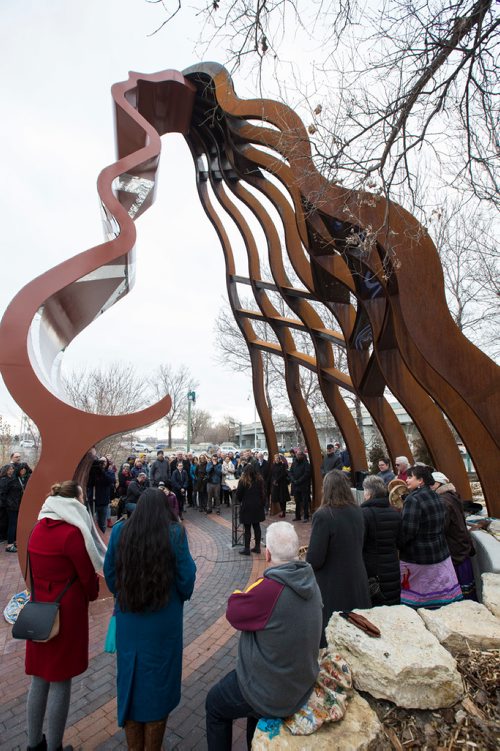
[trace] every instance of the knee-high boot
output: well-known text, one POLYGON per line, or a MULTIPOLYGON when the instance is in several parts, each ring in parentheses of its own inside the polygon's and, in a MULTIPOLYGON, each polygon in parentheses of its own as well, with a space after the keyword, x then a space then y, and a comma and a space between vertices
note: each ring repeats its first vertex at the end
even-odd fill
POLYGON ((144 751, 161 751, 164 734, 167 720, 164 720, 145 723, 144 736, 144 751))
POLYGON ((127 720, 125 724, 125 729, 128 751, 144 751, 145 728, 145 724, 131 720, 127 720))

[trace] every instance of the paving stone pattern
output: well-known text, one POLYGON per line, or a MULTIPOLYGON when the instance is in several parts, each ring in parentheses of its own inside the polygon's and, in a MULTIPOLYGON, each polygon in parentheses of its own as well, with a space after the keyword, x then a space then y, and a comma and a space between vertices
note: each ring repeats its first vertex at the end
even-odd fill
MULTIPOLYGON (((170 751, 206 751, 204 701, 209 688, 235 666, 238 635, 225 619, 226 600, 233 589, 245 587, 260 576, 265 567, 264 555, 240 556, 239 547, 231 548, 231 510, 224 508, 221 515, 206 515, 190 508, 185 515, 185 524, 192 554, 197 564, 197 580, 194 595, 184 608, 184 644, 182 694, 181 702, 169 717, 164 747, 170 751)), ((73 680, 72 699, 64 742, 81 751, 104 751, 126 748, 124 733, 116 724, 116 671, 115 656, 103 652, 104 639, 112 609, 112 598, 107 596, 90 605, 90 662, 87 672, 73 680)), ((25 714, 26 696, 30 679, 24 672, 24 643, 11 639, 11 628, 2 617, 0 627, 0 751, 20 751, 26 748, 25 714)), ((12 595, 25 587, 16 555, 5 553, 3 544, 0 553, 0 605, 3 609, 12 595)), ((233 751, 246 750, 244 721, 234 722, 233 751)), ((310 524, 295 523, 301 544, 308 544, 310 524)))

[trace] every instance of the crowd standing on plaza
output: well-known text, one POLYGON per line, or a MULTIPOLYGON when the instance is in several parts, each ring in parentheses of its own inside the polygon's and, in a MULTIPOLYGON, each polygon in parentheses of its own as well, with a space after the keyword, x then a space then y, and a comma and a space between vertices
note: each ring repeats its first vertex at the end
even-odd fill
MULTIPOLYGON (((69 707, 72 679, 86 670, 88 663, 88 604, 99 596, 98 572, 103 573, 115 600, 113 618, 116 628, 118 723, 125 728, 128 749, 160 749, 168 716, 180 701, 183 640, 183 604, 193 593, 196 571, 183 521, 186 512, 220 513, 222 505, 236 503, 244 530, 242 555, 262 554, 262 523, 269 514, 285 519, 289 502, 294 499, 294 522, 308 522, 311 516, 311 468, 306 450, 296 449, 289 461, 279 452, 270 463, 264 452, 215 452, 211 455, 178 452, 168 457, 160 449, 153 461, 131 455, 118 468, 111 456, 93 459, 85 494, 74 480, 54 484, 27 543, 32 590, 42 602, 61 594, 61 630, 56 637, 44 643, 27 642, 26 671, 32 677, 27 706, 28 743, 30 751, 71 751, 61 745, 69 707), (92 531, 92 515, 101 532, 113 526, 107 550, 92 531), (47 736, 42 733, 45 715, 49 716, 47 736), (117 522, 111 522, 111 506, 115 507, 117 522)), ((231 750, 233 719, 246 717, 248 748, 259 717, 288 717, 304 706, 313 690, 319 669, 319 649, 326 646, 325 628, 333 612, 399 604, 433 609, 475 594, 471 562, 474 550, 459 496, 449 478, 434 468, 397 456, 393 472, 389 457, 380 458, 377 475, 367 475, 363 482, 363 502, 359 506, 352 488, 349 453, 338 444, 328 444, 321 466, 323 481, 321 503, 313 516, 306 561, 298 561, 298 537, 293 524, 281 520, 268 526, 264 553, 269 566, 258 581, 230 595, 225 617, 240 633, 237 667, 209 691, 206 702, 208 751, 231 750)), ((9 550, 15 543, 15 521, 31 469, 16 453, 0 472, 0 507, 9 550)))

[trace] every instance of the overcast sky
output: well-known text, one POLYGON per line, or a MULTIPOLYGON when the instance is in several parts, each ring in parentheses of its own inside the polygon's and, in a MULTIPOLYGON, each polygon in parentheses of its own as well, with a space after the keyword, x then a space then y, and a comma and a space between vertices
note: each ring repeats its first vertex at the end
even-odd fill
MULTIPOLYGON (((170 68, 181 70, 203 59, 203 52, 196 43, 197 31, 189 31, 188 13, 156 35, 148 36, 164 18, 161 7, 138 0, 49 0, 2 0, 0 7, 0 37, 3 104, 0 122, 4 181, 2 220, 3 265, 0 289, 0 314, 23 284, 69 257, 104 241, 96 185, 98 173, 115 159, 113 120, 110 90, 113 83, 127 79, 129 70, 150 73, 170 68)), ((244 422, 253 421, 254 408, 249 377, 225 371, 214 363, 213 321, 226 295, 223 255, 215 233, 203 212, 196 193, 193 162, 182 136, 164 136, 157 201, 137 223, 137 280, 132 292, 79 335, 63 357, 63 372, 93 364, 133 361, 145 376, 161 362, 188 366, 198 383, 198 406, 218 417, 228 414, 244 422)), ((17 421, 21 413, 2 384, 0 390, 0 411, 10 423, 17 421)), ((257 94, 235 76, 236 92, 244 97, 257 94)))

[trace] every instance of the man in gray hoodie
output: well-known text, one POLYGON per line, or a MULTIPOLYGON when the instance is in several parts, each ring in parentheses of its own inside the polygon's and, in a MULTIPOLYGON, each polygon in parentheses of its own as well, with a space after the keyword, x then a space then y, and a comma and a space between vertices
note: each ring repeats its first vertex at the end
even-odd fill
POLYGON ((209 691, 206 702, 207 739, 208 751, 230 751, 232 742, 232 723, 235 718, 247 717, 247 742, 249 750, 259 717, 286 717, 294 713, 306 703, 311 693, 319 670, 318 655, 322 626, 322 601, 312 568, 305 562, 297 560, 299 545, 298 537, 292 525, 286 522, 278 522, 268 526, 266 543, 266 560, 271 566, 265 570, 264 575, 243 592, 236 590, 229 598, 226 616, 231 625, 241 632, 236 667, 209 691))

